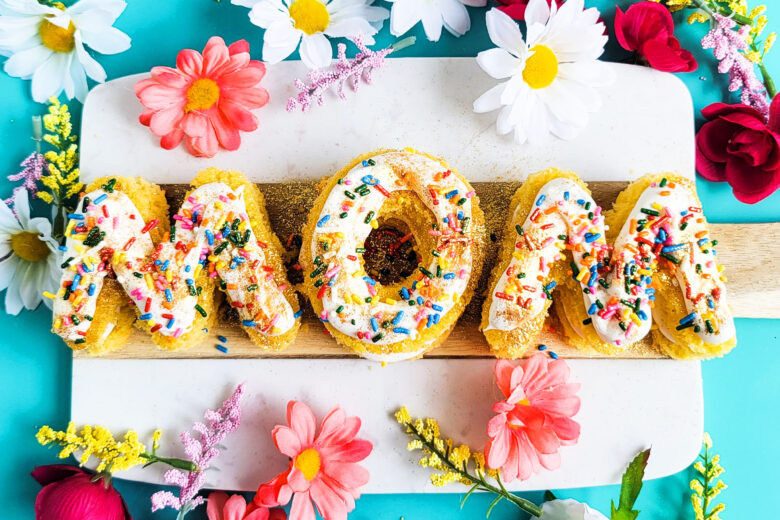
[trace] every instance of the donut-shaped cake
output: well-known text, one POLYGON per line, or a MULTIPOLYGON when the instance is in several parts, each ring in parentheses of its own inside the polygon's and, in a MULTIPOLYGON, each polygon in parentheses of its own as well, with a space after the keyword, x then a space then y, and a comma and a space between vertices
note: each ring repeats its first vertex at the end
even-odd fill
POLYGON ((366 358, 381 361, 396 361, 419 357, 445 340, 471 298, 480 275, 485 246, 485 222, 476 195, 468 181, 441 160, 409 149, 401 151, 381 150, 358 157, 335 175, 325 181, 304 229, 300 261, 304 271, 304 287, 316 314, 339 343, 366 358), (372 231, 387 225, 404 231, 403 241, 412 241, 419 263, 413 273, 394 283, 383 283, 368 273, 365 258, 367 240, 372 231))
POLYGON ((554 299, 554 309, 567 342, 586 352, 619 353, 652 332, 653 346, 674 358, 703 358, 725 354, 736 344, 735 330, 724 283, 693 182, 676 175, 648 175, 634 182, 617 197, 613 210, 603 214, 585 185, 575 174, 552 169, 530 176, 513 198, 502 250, 491 281, 491 289, 483 309, 482 329, 495 354, 501 357, 520 357, 540 333, 554 299))
POLYGON ((215 325, 223 292, 239 316, 242 326, 254 343, 265 349, 281 349, 292 341, 298 329, 300 312, 294 291, 287 282, 281 256, 281 244, 272 232, 260 190, 240 173, 209 169, 198 174, 174 219, 174 229, 170 231, 167 202, 159 187, 145 180, 119 177, 105 178, 94 181, 69 218, 64 267, 59 290, 55 296, 53 330, 73 348, 98 353, 121 347, 128 338, 133 324, 148 331, 156 344, 167 349, 185 348, 205 340, 208 330, 215 325))

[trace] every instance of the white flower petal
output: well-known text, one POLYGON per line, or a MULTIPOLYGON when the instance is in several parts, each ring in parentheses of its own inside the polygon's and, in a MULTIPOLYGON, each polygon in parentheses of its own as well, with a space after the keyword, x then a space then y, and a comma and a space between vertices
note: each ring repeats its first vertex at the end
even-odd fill
POLYGON ((25 308, 32 310, 36 309, 40 303, 42 298, 42 290, 41 288, 43 279, 46 273, 46 268, 47 264, 43 261, 37 262, 28 262, 22 278, 22 282, 20 286, 20 295, 25 308))
POLYGON ((275 23, 281 21, 285 21, 288 25, 291 24, 289 14, 286 8, 279 2, 271 2, 261 1, 253 6, 249 14, 249 19, 253 24, 263 28, 268 28, 275 23))
POLYGON ((14 195, 13 199, 14 205, 15 216, 19 223, 22 229, 26 230, 30 228, 29 193, 23 189, 17 191, 14 195))
POLYGON ((570 520, 574 519, 581 520, 608 520, 606 516, 584 504, 571 499, 559 500, 546 501, 542 506, 542 517, 545 520, 570 520))
POLYGON ((112 25, 127 6, 125 0, 80 0, 65 10, 75 19, 86 14, 101 13, 105 21, 103 25, 112 25))
POLYGON ((524 62, 518 59, 502 48, 493 48, 479 53, 476 58, 477 62, 482 69, 492 77, 496 79, 503 79, 522 72, 524 68, 524 62))
POLYGON ((303 35, 301 40, 300 53, 301 58, 308 68, 313 69, 325 68, 330 65, 333 55, 333 50, 331 45, 326 36, 321 33, 317 33, 310 35, 303 35))
POLYGON ((527 25, 538 24, 546 25, 550 17, 550 7, 547 2, 547 0, 530 0, 527 5, 525 13, 525 21, 527 25))
POLYGON ((470 17, 466 8, 459 0, 440 0, 441 15, 444 25, 450 33, 456 36, 461 36, 470 30, 470 17))
POLYGON ((358 35, 363 35, 365 41, 378 31, 365 19, 355 17, 351 17, 335 21, 332 21, 323 33, 330 37, 340 37, 353 39, 358 35))
POLYGON ((120 30, 113 27, 109 27, 101 31, 91 31, 80 29, 80 31, 83 43, 95 51, 107 55, 116 54, 124 51, 130 48, 131 44, 131 40, 129 36, 120 30))
POLYGON ((33 2, 28 0, 0 0, 0 14, 5 15, 39 15, 41 16, 57 14, 60 10, 54 7, 46 6, 37 2, 33 2))
POLYGON ((11 76, 18 77, 24 79, 30 79, 38 68, 49 59, 54 52, 42 45, 41 45, 17 52, 5 62, 4 67, 5 72, 11 76))
POLYGON ((94 80, 101 83, 105 81, 106 77, 106 73, 102 66, 96 61, 84 47, 77 32, 74 36, 75 38, 75 49, 77 58, 87 75, 94 80))
POLYGON ((527 54, 527 47, 517 24, 514 20, 500 10, 494 8, 486 13, 486 22, 489 35, 492 42, 496 45, 506 50, 521 59, 524 59, 527 54))
POLYGON ((86 97, 88 89, 85 71, 78 59, 72 59, 69 70, 69 76, 72 87, 72 93, 68 93, 69 97, 74 97, 80 101, 83 102, 86 97))
POLYGON ((65 77, 67 73, 71 54, 59 53, 53 53, 35 72, 32 79, 32 96, 35 101, 41 103, 45 103, 50 97, 59 95, 63 88, 65 77))
POLYGON ((474 101, 473 106, 474 113, 484 113, 496 110, 502 106, 501 100, 501 96, 506 85, 506 83, 500 83, 487 91, 474 101))
MULTIPOLYGON (((7 235, 22 230, 21 225, 12 211, 5 203, 0 204, 0 239, 6 239, 3 235, 7 235)), ((19 196, 19 192, 25 190, 20 190, 14 194, 14 198, 19 196)), ((1 254, 0 258, 2 258, 1 254)))
MULTIPOLYGON (((268 0, 231 0, 231 4, 244 7, 251 8, 260 3, 269 3, 268 0)), ((280 3, 282 2, 277 2, 280 3)))
POLYGON ((10 286, 17 268, 22 260, 14 254, 11 255, 0 261, 0 291, 6 289, 10 286))
POLYGON ((421 14, 417 9, 417 0, 395 0, 391 10, 390 24, 391 32, 394 36, 400 36, 408 31, 421 20, 421 14))
POLYGON ((421 19, 426 37, 430 41, 438 41, 441 35, 443 23, 441 12, 433 7, 429 7, 421 12, 421 19))
POLYGON ((0 48, 10 52, 20 51, 29 47, 28 42, 33 40, 40 44, 39 28, 42 18, 33 17, 0 16, 0 48))

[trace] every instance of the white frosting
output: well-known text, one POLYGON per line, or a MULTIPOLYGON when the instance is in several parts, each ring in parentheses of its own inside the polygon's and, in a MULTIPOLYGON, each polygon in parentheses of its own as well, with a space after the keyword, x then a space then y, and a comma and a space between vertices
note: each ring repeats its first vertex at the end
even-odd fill
MULTIPOLYGON (((458 176, 446 170, 440 163, 423 155, 407 152, 388 152, 374 157, 354 167, 330 193, 319 215, 311 246, 311 253, 316 265, 313 277, 327 285, 326 289, 320 289, 323 309, 320 319, 328 321, 336 330, 370 344, 385 345, 418 337, 418 326, 426 327, 437 323, 449 312, 466 289, 472 273, 472 191, 458 176), (420 271, 417 282, 405 288, 409 292, 381 302, 375 296, 378 282, 371 279, 365 272, 360 251, 388 195, 400 190, 411 190, 418 196, 434 216, 438 229, 429 231, 435 237, 437 254, 429 265, 423 267, 430 275, 420 271), (360 195, 361 185, 367 185, 368 193, 360 195), (323 241, 329 244, 326 252, 322 245, 323 241)), ((419 356, 418 351, 409 356, 419 356)))
POLYGON ((122 191, 98 189, 85 196, 91 203, 72 214, 66 243, 69 268, 63 271, 60 287, 54 301, 54 330, 66 340, 82 341, 90 326, 104 279, 110 269, 138 309, 139 317, 162 335, 178 337, 191 329, 197 312, 206 312, 199 307, 195 279, 202 268, 211 266, 212 277, 219 276, 227 286, 227 293, 245 325, 269 335, 283 334, 295 324, 294 312, 265 263, 265 256, 249 222, 241 188, 235 191, 223 183, 211 183, 198 188, 187 199, 176 216, 174 242, 166 241, 155 246, 148 232, 154 227, 154 223, 146 223, 132 201, 122 191), (238 218, 235 231, 240 234, 239 243, 227 239, 226 227, 221 224, 229 218, 228 227, 238 218), (95 244, 90 238, 102 234, 102 238, 95 244))
MULTIPOLYGON (((733 337, 735 330, 713 250, 708 246, 707 227, 694 193, 684 185, 651 185, 640 196, 611 249, 605 242, 606 230, 600 208, 580 185, 568 178, 557 178, 546 184, 537 194, 535 206, 522 224, 523 235, 518 234, 514 255, 495 287, 489 314, 489 329, 509 331, 521 326, 524 321, 540 313, 556 282, 550 282, 550 268, 564 257, 562 249, 571 249, 583 291, 583 303, 591 316, 593 328, 606 343, 624 347, 642 338, 649 332, 651 324, 651 303, 655 298, 653 289, 649 287, 659 258, 674 264, 689 314, 681 319, 680 326, 692 326, 702 340, 709 343, 721 343, 733 337), (641 231, 636 228, 640 220, 648 221, 641 231)), ((511 222, 520 224, 517 209, 511 222)))

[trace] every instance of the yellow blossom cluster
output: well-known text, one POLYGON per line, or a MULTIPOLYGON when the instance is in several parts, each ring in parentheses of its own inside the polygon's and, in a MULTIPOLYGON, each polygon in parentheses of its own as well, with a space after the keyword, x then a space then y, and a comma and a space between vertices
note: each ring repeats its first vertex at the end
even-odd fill
POLYGON ((709 451, 712 447, 712 441, 709 435, 705 432, 703 441, 704 447, 704 453, 700 455, 701 459, 694 464, 694 468, 699 475, 690 482, 690 488, 693 492, 691 496, 691 500, 696 520, 721 520, 719 514, 725 509, 725 505, 721 503, 711 506, 711 502, 727 487, 718 477, 725 471, 719 463, 719 455, 710 456, 709 451))
POLYGON ((55 202, 59 204, 80 192, 84 186, 79 180, 80 172, 78 166, 79 157, 77 141, 77 136, 72 133, 71 115, 67 105, 60 103, 58 99, 52 97, 49 101, 48 113, 43 118, 44 127, 47 133, 43 134, 43 139, 57 150, 48 151, 44 155, 47 161, 47 173, 41 177, 41 181, 50 191, 39 191, 38 197, 50 204, 55 202))
POLYGON ((669 10, 673 12, 681 10, 691 5, 691 0, 651 0, 658 3, 663 3, 669 10))
POLYGON ((396 412, 395 417, 398 423, 406 427, 406 432, 414 438, 406 445, 409 451, 420 450, 424 455, 419 461, 420 465, 431 469, 437 472, 432 474, 430 478, 433 485, 441 487, 452 482, 459 482, 466 485, 471 485, 475 482, 468 475, 469 465, 472 461, 479 477, 486 475, 496 477, 496 472, 486 468, 484 454, 476 452, 472 453, 469 447, 465 445, 456 445, 452 439, 442 438, 438 422, 433 418, 417 419, 412 419, 405 406, 396 412))
MULTIPOLYGON (((111 432, 106 427, 86 425, 77 433, 74 423, 70 422, 65 431, 57 431, 47 426, 42 426, 35 437, 42 446, 52 444, 61 446, 62 450, 58 454, 59 458, 66 458, 76 452, 80 452, 79 461, 82 466, 93 456, 100 461, 96 469, 97 473, 123 471, 138 465, 144 464, 148 461, 145 445, 138 440, 138 434, 133 430, 126 432, 122 441, 117 441, 111 432)), ((153 441, 156 445, 159 441, 160 431, 154 433, 153 441)))

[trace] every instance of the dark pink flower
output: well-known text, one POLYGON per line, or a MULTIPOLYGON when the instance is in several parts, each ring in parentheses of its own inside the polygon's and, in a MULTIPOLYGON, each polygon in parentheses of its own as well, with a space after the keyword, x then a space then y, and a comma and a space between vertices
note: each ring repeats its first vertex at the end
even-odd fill
POLYGON ((177 58, 177 68, 165 67, 154 67, 151 71, 151 78, 139 81, 135 86, 135 94, 147 109, 139 116, 139 121, 150 128, 153 133, 161 138, 161 146, 166 149, 175 148, 184 139, 188 151, 195 156, 212 157, 217 153, 219 147, 229 150, 237 150, 241 141, 239 131, 255 131, 258 126, 258 118, 249 110, 263 107, 268 101, 268 92, 258 85, 265 74, 265 66, 261 61, 250 60, 248 42, 241 40, 227 46, 221 37, 211 37, 205 47, 202 54, 192 49, 181 50, 177 58))
POLYGON ((540 352, 516 366, 506 360, 498 360, 495 366, 496 383, 506 399, 495 403, 492 410, 498 414, 488 422, 487 433, 490 438, 485 448, 488 468, 501 470, 503 479, 509 483, 517 478, 524 480, 543 468, 551 470, 560 466, 559 446, 576 444, 580 433, 580 425, 572 419, 580 407, 580 400, 576 393, 581 385, 568 382, 569 368, 563 359, 553 360, 540 352))
POLYGON ((708 121, 701 128, 696 137, 697 150, 696 159, 697 170, 702 177, 715 182, 728 182, 736 198, 742 202, 753 204, 772 194, 780 185, 780 102, 776 96, 771 104, 768 124, 757 109, 743 104, 729 105, 722 103, 714 103, 701 112, 708 121))
MULTIPOLYGON (((525 20, 525 12, 530 0, 498 0, 499 3, 504 5, 498 7, 498 9, 502 11, 515 20, 525 20)), ((565 0, 555 0, 558 8, 562 6, 565 0)), ((548 5, 552 5, 552 0, 547 0, 548 5)))
POLYGON ((682 49, 674 34, 674 23, 671 15, 666 7, 658 3, 648 0, 631 5, 625 13, 616 7, 615 24, 615 35, 620 45, 626 50, 635 51, 646 59, 651 68, 666 72, 690 72, 696 70, 697 62, 689 51, 682 49))
POLYGON ((43 487, 37 496, 35 504, 36 520, 133 520, 122 497, 114 488, 100 476, 95 481, 95 476, 77 467, 69 465, 38 466, 32 473, 33 478, 43 487))
POLYGON ((209 520, 286 520, 287 516, 284 510, 276 508, 269 510, 267 507, 259 506, 253 502, 247 504, 243 496, 238 494, 230 496, 221 491, 213 492, 208 496, 207 509, 207 516, 209 520))

